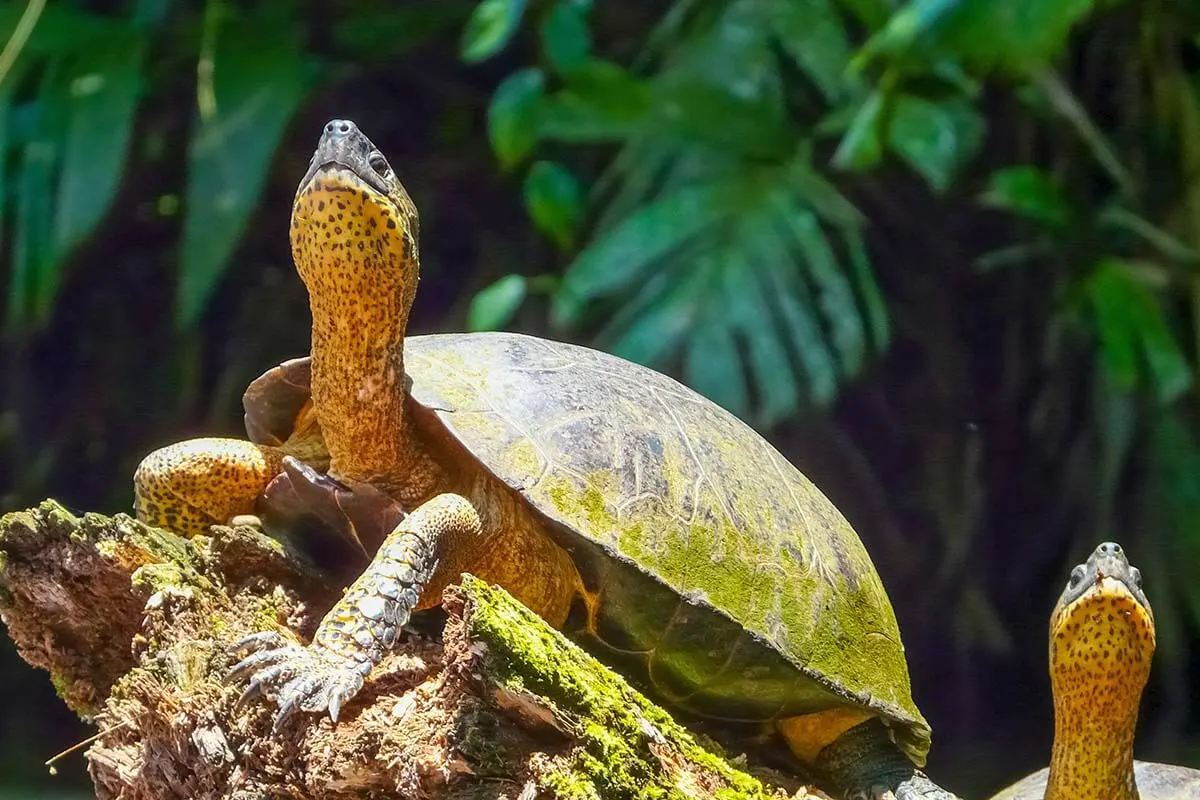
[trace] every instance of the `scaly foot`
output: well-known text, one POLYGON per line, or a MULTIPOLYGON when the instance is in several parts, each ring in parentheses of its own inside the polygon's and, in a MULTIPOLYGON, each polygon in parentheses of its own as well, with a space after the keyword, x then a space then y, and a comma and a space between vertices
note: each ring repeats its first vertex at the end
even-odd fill
POLYGON ((336 721, 344 704, 360 690, 368 673, 394 644, 403 626, 408 622, 436 568, 441 541, 448 536, 479 535, 479 516, 466 499, 454 494, 437 495, 403 520, 384 542, 370 565, 324 618, 308 648, 288 641, 278 633, 255 634, 238 645, 255 651, 232 668, 231 678, 251 677, 243 698, 274 691, 279 709, 273 726, 277 731, 294 712, 327 713, 336 721))

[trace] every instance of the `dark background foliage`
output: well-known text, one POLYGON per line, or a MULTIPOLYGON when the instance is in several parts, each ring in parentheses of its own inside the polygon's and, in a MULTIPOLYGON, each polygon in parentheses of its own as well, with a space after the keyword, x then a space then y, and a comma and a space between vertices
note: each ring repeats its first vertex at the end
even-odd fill
MULTIPOLYGON (((226 1, 27 2, 0 5, 0 282, 4 295, 0 356, 0 510, 55 496, 76 509, 128 510, 133 467, 150 448, 190 436, 240 433, 240 391, 254 375, 308 347, 306 296, 290 265, 286 230, 292 190, 328 117, 353 117, 390 157, 422 211, 424 277, 412 325, 417 331, 508 328, 593 344, 672 373, 749 420, 822 486, 860 531, 888 587, 904 632, 917 699, 936 729, 931 772, 964 795, 982 795, 1047 761, 1051 727, 1045 620, 1070 566, 1104 538, 1120 539, 1143 571, 1159 624, 1159 651, 1143 711, 1139 757, 1199 764, 1197 626, 1200 614, 1200 468, 1194 383, 1200 303, 1200 52, 1200 11, 1192 2, 1058 0, 690 0, 598 4, 586 0, 226 1)), ((28 669, 1 639, 0 788, 39 797, 87 786, 78 757, 49 779, 40 762, 90 732, 59 705, 47 676, 28 669)))

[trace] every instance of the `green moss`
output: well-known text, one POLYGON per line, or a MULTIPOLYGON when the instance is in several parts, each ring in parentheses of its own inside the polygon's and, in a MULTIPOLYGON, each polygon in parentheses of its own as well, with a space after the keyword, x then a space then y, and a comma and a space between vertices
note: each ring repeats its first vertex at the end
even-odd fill
POLYGON ((573 800, 683 800, 694 795, 695 781, 718 788, 713 794, 726 800, 749 800, 771 796, 759 781, 733 768, 725 760, 703 749, 669 714, 643 697, 624 681, 504 592, 467 575, 462 586, 474 602, 468 618, 471 634, 489 644, 489 671, 506 691, 534 693, 553 704, 552 712, 560 724, 565 724, 581 744, 569 753, 555 758, 540 777, 559 796, 573 800), (670 761, 698 766, 700 771, 677 773, 662 763, 654 749, 678 752, 683 759, 670 761))

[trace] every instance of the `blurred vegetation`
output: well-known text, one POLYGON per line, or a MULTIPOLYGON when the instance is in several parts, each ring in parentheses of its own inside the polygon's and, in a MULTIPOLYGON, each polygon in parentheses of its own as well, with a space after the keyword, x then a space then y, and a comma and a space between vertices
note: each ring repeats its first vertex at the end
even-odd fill
MULTIPOLYGON (((685 0, 601 5, 584 0, 352 0, 348 2, 28 2, 0 5, 0 281, 5 297, 0 355, 0 508, 24 507, 49 494, 81 508, 127 509, 133 466, 150 448, 194 434, 238 434, 240 390, 252 376, 307 347, 306 298, 291 269, 285 232, 292 191, 326 118, 353 116, 391 158, 423 211, 425 276, 413 326, 422 330, 509 328, 584 341, 673 373, 765 431, 851 517, 874 556, 902 620, 918 699, 936 728, 933 772, 962 793, 984 793, 1046 761, 1051 721, 1045 667, 1045 619, 1070 565, 1106 537, 1121 540, 1142 570, 1159 620, 1159 650, 1138 755, 1197 764, 1197 627, 1200 617, 1200 461, 1194 376, 1200 343, 1200 7, 1193 3, 1007 0, 685 0)), ((4 684, 31 688, 0 713, 0 775, 35 776, 40 742, 18 721, 35 714, 66 745, 78 732, 48 697, 47 681, 8 659, 4 684)))

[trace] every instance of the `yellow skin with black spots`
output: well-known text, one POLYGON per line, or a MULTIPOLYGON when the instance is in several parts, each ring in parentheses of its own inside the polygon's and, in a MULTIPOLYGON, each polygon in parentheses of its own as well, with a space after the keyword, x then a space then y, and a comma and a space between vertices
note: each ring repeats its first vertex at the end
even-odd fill
MULTIPOLYGON (((296 195, 291 226, 292 251, 312 309, 311 407, 327 452, 328 478, 311 469, 312 438, 305 436, 305 454, 293 438, 267 444, 206 439, 172 446, 147 457, 134 481, 140 517, 194 535, 251 507, 281 464, 293 482, 326 492, 331 507, 361 528, 361 509, 383 496, 408 513, 381 544, 374 561, 323 621, 311 646, 301 647, 273 633, 246 642, 253 651, 233 672, 251 677, 249 692, 278 688, 280 726, 296 710, 337 714, 394 639, 410 612, 437 603, 445 586, 466 571, 503 587, 551 624, 562 628, 580 609, 583 618, 573 632, 617 656, 623 654, 597 628, 598 615, 620 623, 639 613, 685 639, 675 652, 703 657, 711 644, 721 670, 738 663, 736 675, 719 674, 721 686, 751 687, 743 671, 755 670, 806 713, 757 710, 742 720, 775 724, 795 754, 829 776, 831 784, 865 800, 955 800, 914 768, 928 749, 928 727, 911 702, 896 622, 873 567, 849 525, 814 487, 753 432, 716 406, 660 375, 606 355, 528 337, 439 337, 437 345, 404 338, 419 278, 417 209, 383 157, 352 123, 331 121, 296 195), (783 645, 765 646, 730 617, 714 616, 704 592, 725 589, 706 577, 688 600, 624 561, 604 554, 596 538, 565 535, 563 525, 590 521, 609 532, 604 495, 592 500, 574 483, 518 487, 498 466, 526 451, 536 463, 539 431, 512 442, 499 433, 467 438, 462 425, 522 421, 520 413, 495 415, 498 406, 539 387, 551 394, 590 390, 604 372, 629 382, 624 398, 635 405, 641 388, 674 393, 699 420, 697 434, 728 430, 738 452, 760 447, 768 488, 795 495, 785 525, 815 540, 790 539, 781 570, 795 570, 830 595, 794 590, 809 623, 823 625, 839 590, 854 594, 838 636, 819 635, 822 652, 805 656, 815 661, 858 650, 855 669, 807 670, 783 645), (581 382, 513 384, 526 368, 547 369, 561 356, 560 371, 595 364, 581 382), (420 403, 406 385, 406 353, 423 359, 417 373, 428 377, 420 403), (446 376, 473 359, 484 366, 461 384, 446 376), (505 381, 502 397, 476 391, 468 383, 505 381), (655 602, 679 605, 674 615, 640 608, 655 590, 655 602), (560 517, 547 516, 551 496, 563 500, 560 517), (429 382, 460 397, 430 396, 429 382), (477 417, 473 401, 488 407, 477 417)), ((624 473, 645 486, 627 497, 630 502, 689 490, 693 482, 652 489, 662 464, 640 464, 624 473)), ((615 435, 622 423, 609 421, 575 444, 599 458, 608 454, 595 437, 615 435)), ((771 562, 749 561, 730 538, 730 566, 773 574, 771 562)), ((786 638, 792 606, 781 612, 754 608, 786 638)), ((763 606, 788 588, 759 578, 763 606)), ((557 462, 540 473, 543 478, 581 475, 557 462)), ((686 707, 692 696, 717 687, 683 685, 679 703, 686 707)), ((714 553, 699 565, 683 564, 679 576, 720 564, 714 553)), ((730 529, 729 536, 766 538, 766 524, 753 531, 730 529)), ((699 496, 690 496, 696 525, 706 525, 699 496)), ((706 455, 713 464, 742 463, 735 456, 706 455)), ((752 468, 738 472, 737 480, 764 481, 752 468)), ((592 410, 583 403, 572 413, 585 422, 592 410)), ((684 435, 686 447, 716 446, 684 435)), ((633 543, 650 547, 653 531, 633 543)), ((649 419, 641 410, 626 423, 649 419)), ((547 411, 561 418, 561 405, 547 411)))
POLYGON ((1120 545, 1103 542, 1083 564, 1076 565, 1050 619, 1049 664, 1054 700, 1055 732, 1050 765, 997 794, 992 800, 1171 800, 1200 796, 1200 772, 1176 766, 1134 761, 1133 749, 1140 701, 1149 673, 1156 642, 1153 611, 1142 589, 1141 571, 1130 565, 1120 545))

